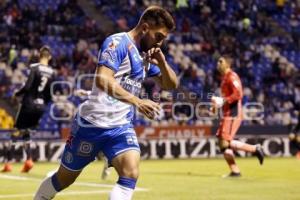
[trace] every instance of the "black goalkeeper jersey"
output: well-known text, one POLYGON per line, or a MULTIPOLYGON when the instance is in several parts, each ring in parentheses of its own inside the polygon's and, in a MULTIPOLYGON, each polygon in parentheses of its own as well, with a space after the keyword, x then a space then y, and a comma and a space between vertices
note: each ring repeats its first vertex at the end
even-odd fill
POLYGON ((22 106, 30 106, 28 107, 40 106, 42 107, 48 104, 51 99, 51 83, 53 82, 54 78, 54 71, 51 67, 44 65, 40 63, 37 63, 30 65, 30 73, 28 78, 23 88, 16 93, 16 96, 20 96, 23 95, 22 102, 22 106))

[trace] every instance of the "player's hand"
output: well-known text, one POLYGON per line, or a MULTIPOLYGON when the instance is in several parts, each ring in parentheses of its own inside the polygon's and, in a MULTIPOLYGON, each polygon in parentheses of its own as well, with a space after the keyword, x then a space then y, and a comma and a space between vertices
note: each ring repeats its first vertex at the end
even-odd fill
POLYGON ((210 107, 209 108, 209 112, 208 110, 209 114, 214 114, 215 115, 217 111, 217 109, 215 105, 214 105, 210 107))
POLYGON ((159 66, 163 65, 166 61, 165 62, 165 57, 163 53, 160 48, 156 47, 157 48, 152 48, 149 50, 148 51, 145 55, 146 60, 151 63, 155 65, 159 66))
POLYGON ((143 99, 139 101, 136 106, 137 106, 139 112, 140 112, 145 116, 150 119, 155 119, 157 115, 158 117, 161 109, 161 108, 158 104, 148 99, 143 99))
POLYGON ((222 97, 212 96, 212 101, 216 108, 221 108, 224 104, 225 102, 223 98, 222 97))
POLYGON ((81 97, 88 96, 90 93, 91 92, 86 90, 80 89, 76 89, 78 90, 74 90, 74 95, 77 96, 81 97))

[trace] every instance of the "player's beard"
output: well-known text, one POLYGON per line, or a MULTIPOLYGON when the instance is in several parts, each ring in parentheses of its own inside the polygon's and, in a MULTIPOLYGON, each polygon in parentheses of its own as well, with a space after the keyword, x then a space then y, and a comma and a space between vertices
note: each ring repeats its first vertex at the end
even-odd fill
POLYGON ((225 72, 223 71, 225 71, 223 66, 217 66, 218 73, 223 76, 225 72))
POLYGON ((149 45, 149 40, 147 38, 147 34, 143 36, 140 41, 140 45, 141 51, 146 53, 148 50, 152 48, 150 44, 149 45))

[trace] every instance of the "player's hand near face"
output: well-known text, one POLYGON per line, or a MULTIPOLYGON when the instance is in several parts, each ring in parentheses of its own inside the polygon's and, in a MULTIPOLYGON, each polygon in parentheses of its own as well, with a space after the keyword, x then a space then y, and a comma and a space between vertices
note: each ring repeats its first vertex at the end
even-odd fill
POLYGON ((162 51, 159 47, 156 47, 149 49, 147 53, 145 53, 144 58, 150 63, 155 65, 159 67, 160 69, 161 74, 158 76, 155 79, 162 89, 168 90, 177 88, 179 84, 179 82, 175 73, 172 69, 168 64, 162 51))
POLYGON ((159 115, 161 108, 158 104, 148 99, 141 99, 136 103, 136 107, 137 107, 139 112, 140 112, 148 118, 150 119, 154 119, 155 117, 159 115))
POLYGON ((156 47, 157 48, 151 48, 146 54, 146 60, 151 63, 160 67, 160 66, 164 65, 166 61, 165 62, 165 57, 163 53, 160 48, 156 47))

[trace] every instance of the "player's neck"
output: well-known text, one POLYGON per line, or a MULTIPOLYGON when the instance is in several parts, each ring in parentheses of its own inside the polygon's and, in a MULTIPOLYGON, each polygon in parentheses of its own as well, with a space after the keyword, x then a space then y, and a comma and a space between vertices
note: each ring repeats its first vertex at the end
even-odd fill
POLYGON ((48 60, 46 59, 40 59, 40 63, 44 65, 48 66, 48 60))
POLYGON ((134 41, 135 45, 139 46, 141 38, 141 36, 140 32, 136 26, 135 28, 134 28, 127 33, 130 38, 134 41))
POLYGON ((228 74, 231 70, 232 69, 228 68, 224 71, 223 76, 227 76, 225 75, 228 74))

